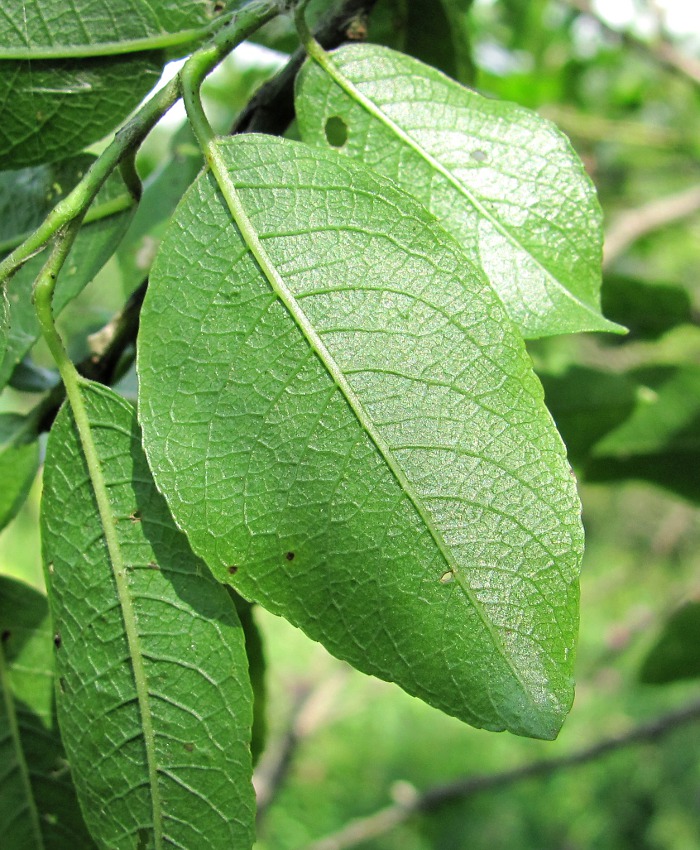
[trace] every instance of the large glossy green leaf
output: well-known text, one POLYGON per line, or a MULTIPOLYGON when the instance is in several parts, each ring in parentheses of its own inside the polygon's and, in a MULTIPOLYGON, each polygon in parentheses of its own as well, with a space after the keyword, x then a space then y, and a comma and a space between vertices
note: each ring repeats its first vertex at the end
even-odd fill
POLYGON ((217 3, 213 0, 73 0, 69 4, 63 0, 0 0, 0 59, 25 59, 87 57, 165 48, 189 42, 201 35, 222 12, 234 9, 242 2, 217 3))
POLYGON ((567 139, 550 123, 518 105, 486 99, 412 58, 378 46, 352 44, 331 53, 332 62, 342 76, 342 86, 315 62, 308 60, 298 77, 296 109, 303 140, 326 148, 331 144, 392 178, 429 208, 460 244, 471 261, 483 268, 513 319, 528 338, 584 330, 617 330, 599 312, 602 237, 601 214, 592 184, 567 139), (347 139, 341 144, 328 131, 342 121, 347 139))
POLYGON ((652 684, 663 684, 684 679, 700 677, 700 653, 698 649, 700 645, 700 601, 693 601, 686 604, 677 610, 667 622, 662 633, 644 660, 640 673, 641 681, 652 684))
POLYGON ((56 722, 54 705, 53 637, 46 598, 36 590, 13 579, 0 575, 0 846, 5 850, 64 850, 69 847, 91 850, 94 846, 86 830, 79 808, 56 722))
MULTIPOLYGON (((133 212, 133 201, 120 177, 115 173, 106 182, 88 211, 86 223, 79 233, 57 281, 54 309, 56 315, 81 292, 111 255, 129 223, 133 212)), ((87 169, 95 157, 81 155, 59 163, 0 174, 0 237, 6 248, 18 243, 40 223, 48 212, 62 196, 69 192, 87 169)), ((8 288, 10 307, 10 325, 5 354, 0 364, 0 388, 7 383, 14 369, 38 339, 40 331, 32 298, 33 282, 46 260, 46 249, 29 260, 10 280, 8 288)))
POLYGON ((72 418, 64 407, 52 429, 47 448, 42 525, 51 610, 57 636, 58 718, 88 827, 102 848, 248 848, 252 842, 254 803, 251 781, 250 735, 252 703, 242 631, 231 598, 192 554, 183 535, 174 527, 164 501, 155 490, 140 445, 140 434, 131 405, 100 385, 83 385, 81 391, 108 502, 107 515, 98 513, 96 501, 101 486, 92 482, 72 418))
POLYGON ((80 60, 0 61, 0 169, 15 169, 61 159, 76 153, 109 133, 137 106, 158 81, 162 64, 158 54, 134 54, 127 57, 86 59, 80 60))
POLYGON ((571 676, 577 616, 577 577, 582 538, 574 483, 520 337, 490 288, 428 211, 392 183, 340 155, 269 137, 243 136, 219 143, 248 216, 273 268, 267 277, 255 263, 209 173, 199 178, 178 208, 154 266, 141 321, 138 363, 145 447, 156 480, 180 526, 217 575, 249 598, 286 617, 359 669, 396 682, 411 693, 477 726, 554 737, 573 697, 571 676))
POLYGON ((648 481, 668 489, 693 501, 700 502, 700 476, 688 472, 700 468, 700 367, 689 364, 674 366, 646 367, 630 371, 626 377, 636 383, 635 404, 629 416, 596 443, 584 471, 585 477, 592 481, 611 481, 628 478, 648 481))
POLYGON ((0 491, 0 531, 4 528, 14 517, 25 500, 37 471, 39 462, 39 450, 37 440, 36 423, 26 417, 8 413, 0 413, 0 480, 2 484, 0 491))

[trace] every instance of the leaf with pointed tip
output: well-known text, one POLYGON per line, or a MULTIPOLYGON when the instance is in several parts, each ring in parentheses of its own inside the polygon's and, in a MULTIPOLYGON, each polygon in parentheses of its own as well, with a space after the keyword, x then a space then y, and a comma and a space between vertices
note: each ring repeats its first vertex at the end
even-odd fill
POLYGON ((246 848, 252 844, 254 810, 249 743, 253 708, 242 631, 232 600, 189 549, 185 537, 174 526, 162 497, 155 490, 140 444, 140 434, 131 405, 99 384, 80 384, 103 485, 91 478, 72 416, 64 406, 53 427, 48 441, 42 509, 42 535, 49 582, 50 607, 57 636, 58 718, 87 825, 100 846, 116 850, 135 847, 246 848), (98 499, 107 500, 105 512, 98 509, 98 499))
POLYGON ((600 314, 602 219, 594 188, 567 139, 549 122, 519 106, 482 97, 411 57, 374 45, 350 45, 329 54, 343 86, 312 60, 307 60, 297 80, 296 111, 303 140, 326 148, 330 145, 328 128, 343 123, 347 137, 339 150, 390 177, 428 207, 456 239, 472 262, 483 268, 507 310, 527 338, 587 330, 622 330, 600 314))
POLYGON ((0 480, 2 484, 0 491, 0 531, 15 517, 26 498, 39 466, 39 449, 37 441, 36 422, 28 417, 3 412, 0 416, 0 480))
MULTIPOLYGON (((58 315, 68 303, 78 295, 112 254, 133 215, 134 204, 120 176, 115 173, 106 182, 89 208, 86 220, 78 235, 58 278, 53 312, 58 315)), ((6 248, 20 243, 25 236, 38 226, 53 206, 73 188, 96 157, 80 155, 58 163, 0 174, 0 239, 6 248)), ((33 283, 46 260, 46 249, 28 260, 9 281, 10 323, 5 354, 0 363, 0 388, 7 383, 15 368, 41 335, 32 298, 33 283)))
POLYGON ((55 161, 72 155, 108 134, 136 107, 158 81, 162 66, 161 56, 156 53, 110 58, 25 61, 19 60, 0 61, 0 102, 12 106, 3 109, 0 124, 0 169, 16 169, 55 161))
POLYGON ((53 638, 46 598, 36 590, 11 578, 0 576, 0 761, 2 775, 0 779, 0 845, 6 850, 65 850, 66 846, 89 850, 94 847, 83 822, 55 718, 54 701, 53 638))
POLYGON ((141 319, 138 364, 144 445, 158 486, 193 546, 220 579, 296 625, 362 670, 392 681, 432 704, 475 725, 553 738, 570 706, 582 535, 574 483, 521 338, 492 291, 451 238, 424 208, 390 181, 337 154, 270 137, 241 136, 218 142, 251 223, 243 240, 210 173, 200 176, 180 204, 155 261, 141 319), (248 245, 257 237, 271 264, 265 275, 252 258, 248 245))
POLYGON ((203 35, 221 13, 234 10, 242 1, 217 4, 214 0, 71 0, 70 4, 62 0, 0 0, 0 59, 48 59, 101 56, 172 47, 189 43, 203 35))

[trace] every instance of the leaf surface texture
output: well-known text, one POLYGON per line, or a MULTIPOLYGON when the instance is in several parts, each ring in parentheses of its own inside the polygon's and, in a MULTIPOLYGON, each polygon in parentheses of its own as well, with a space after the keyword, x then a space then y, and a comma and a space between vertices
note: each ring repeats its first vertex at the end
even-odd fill
POLYGON ((347 139, 340 149, 391 178, 427 206, 461 245, 472 261, 482 268, 525 337, 535 337, 586 330, 619 330, 600 314, 600 293, 602 236, 601 213, 592 184, 567 139, 552 124, 518 105, 487 99, 453 81, 436 70, 408 56, 376 45, 349 45, 331 53, 331 61, 347 82, 343 88, 321 67, 309 59, 298 77, 296 111, 303 140, 328 148, 327 121, 342 121, 347 129, 347 139))
POLYGON ((64 406, 52 430, 47 449, 42 528, 53 621, 57 633, 58 717, 87 823, 100 846, 112 848, 243 848, 251 846, 254 805, 249 744, 252 704, 242 630, 230 598, 190 550, 184 536, 173 526, 166 505, 154 488, 140 445, 140 435, 131 405, 100 385, 84 385, 81 391, 106 488, 117 544, 108 543, 108 532, 96 503, 96 492, 71 415, 64 406))
POLYGON ((577 619, 577 578, 582 539, 577 498, 560 440, 547 413, 521 339, 489 286, 427 210, 389 181, 339 155, 272 138, 247 136, 219 142, 255 237, 263 247, 274 271, 266 277, 252 256, 210 174, 200 176, 179 207, 155 262, 141 321, 138 362, 144 443, 155 480, 198 555, 245 596, 284 616, 362 670, 393 681, 436 706, 475 725, 549 737, 555 735, 572 698, 571 669, 577 619))

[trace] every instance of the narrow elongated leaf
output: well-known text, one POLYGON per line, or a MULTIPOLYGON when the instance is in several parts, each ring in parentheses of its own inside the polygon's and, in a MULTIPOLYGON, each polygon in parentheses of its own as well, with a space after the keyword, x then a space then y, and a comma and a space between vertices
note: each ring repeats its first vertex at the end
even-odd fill
POLYGON ((158 81, 161 69, 159 54, 134 54, 128 57, 82 60, 0 61, 0 169, 15 169, 58 160, 76 153, 108 134, 134 109, 158 81))
POLYGON ((684 679, 700 677, 700 601, 694 601, 686 604, 674 613, 666 624, 662 633, 644 660, 640 674, 641 681, 652 684, 663 684, 684 679))
MULTIPOLYGON (((128 225, 133 213, 133 201, 120 177, 116 174, 108 179, 88 211, 87 222, 80 231, 57 281, 54 309, 56 315, 81 292, 111 255, 128 225)), ((34 229, 43 219, 49 208, 71 189, 95 157, 79 156, 67 162, 0 174, 0 211, 11 208, 14 202, 18 209, 10 225, 0 230, 0 237, 7 246, 21 242, 22 236, 34 229)), ((27 262, 10 280, 8 288, 10 307, 10 324, 5 354, 0 364, 0 388, 8 382, 14 369, 38 339, 40 331, 32 298, 33 283, 46 260, 46 249, 27 262)))
POLYGON ((232 601, 191 552, 183 535, 173 526, 166 505, 153 486, 140 445, 140 434, 130 404, 99 385, 84 385, 82 393, 103 481, 108 517, 98 511, 99 486, 93 486, 72 418, 64 407, 51 432, 47 450, 42 525, 52 615, 57 636, 58 717, 88 827, 102 848, 245 848, 251 845, 254 806, 249 745, 252 703, 242 631, 232 601))
POLYGON ((86 57, 169 47, 192 41, 224 11, 235 9, 242 2, 217 3, 213 0, 73 0, 69 4, 62 0, 0 0, 0 59, 25 59, 86 57))
POLYGON ((577 576, 582 540, 574 483, 520 337, 492 291, 449 236, 423 207, 391 182, 337 154, 267 137, 246 136, 219 142, 251 224, 246 239, 260 239, 271 265, 265 275, 254 261, 209 173, 199 178, 180 204, 153 268, 141 322, 138 362, 144 443, 154 475, 178 522, 217 575, 249 598, 286 617, 360 669, 399 683, 404 689, 477 726, 554 737, 572 698, 571 669, 577 620, 577 576))
POLYGON ((46 599, 41 593, 18 581, 0 575, 0 845, 5 850, 65 850, 66 846, 89 850, 94 847, 83 822, 55 718, 54 702, 53 638, 46 599))
POLYGON ((335 141, 327 129, 341 121, 347 138, 338 148, 395 180, 428 207, 456 239, 473 262, 483 268, 499 296, 525 336, 536 337, 575 331, 620 329, 599 314, 602 240, 601 214, 592 184, 567 139, 549 122, 519 106, 482 97, 411 57, 377 46, 351 44, 331 53, 332 63, 343 76, 343 87, 310 59, 298 77, 296 109, 303 140, 325 147, 335 141))
POLYGON ((26 417, 14 414, 0 414, 0 480, 2 484, 0 491, 0 531, 15 517, 26 498, 37 471, 39 462, 39 450, 37 441, 36 424, 26 417))

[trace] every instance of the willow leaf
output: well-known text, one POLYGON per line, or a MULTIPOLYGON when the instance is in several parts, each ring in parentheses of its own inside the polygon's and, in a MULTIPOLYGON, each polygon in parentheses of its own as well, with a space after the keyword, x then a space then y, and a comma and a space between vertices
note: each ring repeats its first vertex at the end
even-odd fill
POLYGON ((99 56, 173 47, 190 42, 202 36, 222 12, 237 8, 242 2, 217 3, 213 0, 72 0, 71 4, 63 0, 0 0, 0 59, 52 59, 99 56))
POLYGON ((436 706, 477 726, 554 737, 573 696, 571 676, 577 616, 577 576, 582 543, 578 504, 562 444, 548 414, 521 339, 492 290, 425 208, 389 181, 335 153, 268 137, 242 136, 219 144, 230 170, 228 191, 237 193, 250 222, 239 232, 210 173, 200 177, 179 205, 154 265, 141 321, 138 363, 144 444, 155 479, 196 552, 245 596, 284 616, 359 669, 393 681, 436 706), (268 258, 266 274, 252 258, 250 246, 257 242, 268 258))
POLYGON ((4 850, 65 850, 66 846, 90 850, 94 847, 83 822, 55 718, 54 703, 53 638, 46 598, 36 590, 11 578, 0 576, 0 763, 0 843, 4 850))
POLYGON ((518 105, 487 99, 453 81, 431 67, 395 51, 371 45, 351 45, 329 54, 335 79, 312 60, 307 61, 298 79, 296 109, 303 140, 326 147, 332 142, 344 152, 387 175, 425 204, 462 246, 471 261, 482 267, 511 315, 527 338, 585 330, 620 330, 600 314, 602 217, 592 184, 567 139, 550 123, 518 105), (341 145, 330 131, 340 123, 347 138, 341 145))
POLYGON ((250 735, 252 704, 242 630, 230 597, 189 549, 185 538, 174 526, 164 502, 154 488, 140 445, 140 435, 131 405, 107 389, 87 383, 81 390, 103 484, 91 479, 73 419, 64 407, 52 429, 47 449, 42 525, 51 610, 57 636, 58 718, 88 827, 100 846, 112 850, 174 846, 198 848, 249 847, 252 841, 254 803, 251 782, 250 735), (107 499, 107 517, 97 505, 107 499))

